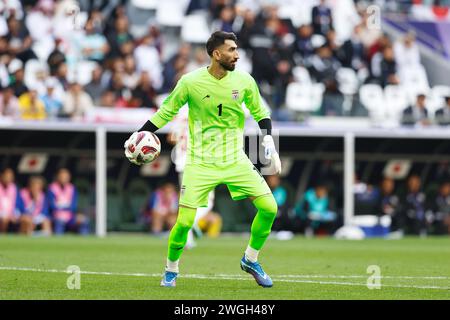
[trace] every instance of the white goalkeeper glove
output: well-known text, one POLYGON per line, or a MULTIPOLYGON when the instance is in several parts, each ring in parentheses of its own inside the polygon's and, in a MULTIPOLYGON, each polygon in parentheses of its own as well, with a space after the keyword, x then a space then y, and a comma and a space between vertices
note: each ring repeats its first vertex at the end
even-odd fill
POLYGON ((131 136, 125 141, 124 146, 124 151, 125 155, 129 161, 137 165, 141 165, 142 163, 138 161, 137 160, 134 156, 132 151, 130 150, 129 146, 134 144, 135 143, 138 132, 136 131, 137 132, 133 132, 131 136))
POLYGON ((273 139, 271 135, 265 135, 263 139, 262 144, 264 146, 265 150, 265 158, 271 160, 271 165, 275 167, 274 168, 276 173, 279 174, 281 173, 281 162, 277 151, 276 150, 275 145, 273 139))

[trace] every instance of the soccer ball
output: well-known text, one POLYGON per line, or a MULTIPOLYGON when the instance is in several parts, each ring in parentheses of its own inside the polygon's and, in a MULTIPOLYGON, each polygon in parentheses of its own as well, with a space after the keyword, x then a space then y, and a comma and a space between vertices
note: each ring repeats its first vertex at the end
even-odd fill
POLYGON ((155 160, 160 154, 161 148, 161 144, 159 139, 154 133, 147 131, 141 131, 136 134, 134 139, 132 139, 128 145, 127 150, 137 162, 146 164, 151 162, 155 160))

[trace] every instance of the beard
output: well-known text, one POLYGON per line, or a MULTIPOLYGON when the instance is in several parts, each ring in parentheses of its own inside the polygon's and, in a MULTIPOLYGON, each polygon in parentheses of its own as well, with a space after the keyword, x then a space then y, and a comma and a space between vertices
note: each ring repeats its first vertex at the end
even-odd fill
POLYGON ((221 62, 218 63, 226 70, 229 71, 234 71, 235 67, 236 66, 231 63, 221 62))

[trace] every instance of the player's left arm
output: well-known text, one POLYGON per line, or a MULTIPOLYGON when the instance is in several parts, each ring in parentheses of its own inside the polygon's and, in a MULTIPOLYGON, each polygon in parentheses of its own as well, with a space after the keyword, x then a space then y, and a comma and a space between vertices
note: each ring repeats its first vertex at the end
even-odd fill
POLYGON ((270 116, 270 111, 263 105, 261 96, 257 85, 254 79, 250 75, 250 83, 248 87, 245 91, 244 97, 244 101, 246 106, 249 110, 252 116, 258 124, 264 136, 262 144, 265 149, 265 158, 271 160, 274 166, 276 173, 281 173, 281 163, 278 152, 277 152, 272 135, 272 122, 270 116))

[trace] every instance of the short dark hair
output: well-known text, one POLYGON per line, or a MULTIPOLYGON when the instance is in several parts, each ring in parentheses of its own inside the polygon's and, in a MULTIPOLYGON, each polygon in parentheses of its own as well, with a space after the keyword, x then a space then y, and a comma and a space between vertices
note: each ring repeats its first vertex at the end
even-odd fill
POLYGON ((217 31, 210 36, 210 37, 206 43, 206 49, 209 56, 212 57, 212 54, 215 49, 221 45, 225 43, 225 40, 232 40, 236 42, 237 42, 237 38, 235 34, 231 32, 217 31))

